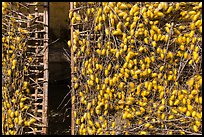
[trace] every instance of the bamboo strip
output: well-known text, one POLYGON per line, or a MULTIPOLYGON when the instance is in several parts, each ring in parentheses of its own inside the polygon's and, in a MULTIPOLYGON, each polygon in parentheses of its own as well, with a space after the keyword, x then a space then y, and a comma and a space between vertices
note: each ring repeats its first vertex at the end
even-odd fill
MULTIPOLYGON (((74 75, 74 56, 73 49, 71 46, 71 82, 72 88, 71 97, 75 96, 74 95, 74 88, 73 90, 74 85, 73 80, 72 80, 74 76, 73 73, 74 75)), ((75 122, 74 124, 75 121, 74 120, 74 110, 75 108, 74 103, 72 100, 72 104, 71 117, 71 135, 74 135, 75 122)), ((73 45, 73 26, 71 23, 71 42, 73 45)), ((70 2, 70 11, 74 10, 73 9, 73 2, 70 2)))

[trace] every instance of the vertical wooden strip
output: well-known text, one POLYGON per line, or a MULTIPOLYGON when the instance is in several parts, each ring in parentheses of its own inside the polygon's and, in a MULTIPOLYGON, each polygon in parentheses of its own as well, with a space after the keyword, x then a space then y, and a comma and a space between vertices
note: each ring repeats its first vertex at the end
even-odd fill
MULTIPOLYGON (((71 46, 71 86, 72 88, 71 97, 75 96, 74 95, 74 87, 73 89, 74 85, 73 81, 74 73, 74 56, 73 49, 72 47, 74 46, 71 46)), ((73 97, 71 103, 72 101, 71 119, 71 135, 72 135, 76 134, 74 132, 75 125, 74 116, 74 112, 75 108, 73 99, 73 97)), ((74 30, 73 25, 71 22, 70 26, 71 24, 71 45, 73 45, 73 28, 74 30)), ((72 12, 73 8, 73 2, 70 2, 70 12, 72 12)))
MULTIPOLYGON (((38 41, 35 41, 35 46, 36 50, 35 48, 36 55, 34 56, 37 56, 38 52, 38 41)), ((34 103, 36 103, 37 102, 38 88, 35 88, 35 99, 34 103)), ((35 17, 38 17, 38 8, 39 7, 35 6, 35 17)), ((35 39, 38 39, 38 32, 37 34, 38 29, 36 26, 35 31, 35 39)), ((35 75, 35 82, 38 83, 38 76, 36 72, 35 75)), ((35 104, 35 112, 34 113, 37 117, 37 111, 38 107, 37 109, 37 104, 35 104)), ((35 66, 36 65, 38 64, 38 59, 36 58, 35 66)))
POLYGON ((43 59, 44 69, 44 75, 43 92, 43 105, 42 120, 44 126, 46 126, 42 128, 42 134, 46 134, 47 132, 48 122, 47 115, 48 99, 48 2, 44 2, 44 12, 43 21, 45 25, 44 26, 44 32, 45 30, 44 38, 44 50, 45 48, 44 53, 43 59))

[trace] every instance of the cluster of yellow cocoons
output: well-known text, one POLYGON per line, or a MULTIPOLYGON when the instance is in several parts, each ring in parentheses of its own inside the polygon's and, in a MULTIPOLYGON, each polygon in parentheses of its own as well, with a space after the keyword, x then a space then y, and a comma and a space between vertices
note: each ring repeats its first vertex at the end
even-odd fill
MULTIPOLYGON (((86 135, 105 134, 117 135, 118 134, 139 134, 143 135, 148 134, 202 134, 202 71, 201 67, 202 57, 202 2, 96 2, 74 2, 74 7, 79 9, 70 12, 69 17, 71 24, 74 25, 73 41, 67 43, 73 49, 74 55, 74 75, 73 79, 75 96, 73 96, 72 101, 75 105, 75 129, 78 134, 86 135)), ((31 108, 29 94, 29 82, 24 78, 28 71, 27 63, 33 62, 31 56, 25 59, 27 47, 25 41, 28 31, 24 28, 19 27, 18 16, 12 12, 12 5, 19 9, 19 3, 12 3, 2 2, 2 71, 4 79, 2 86, 2 133, 8 135, 17 135, 20 128, 31 127, 37 120, 27 115, 28 110, 31 108)), ((32 19, 32 15, 28 15, 27 19, 32 19)))
POLYGON ((26 80, 26 76, 28 72, 28 67, 26 64, 32 61, 31 57, 26 58, 26 54, 27 46, 25 40, 27 37, 28 32, 25 28, 21 28, 18 21, 20 19, 16 13, 15 15, 12 11, 17 11, 18 3, 2 2, 2 73, 3 77, 2 90, 2 134, 7 135, 12 135, 21 134, 21 130, 26 127, 29 127, 36 122, 36 119, 28 115, 27 114, 31 107, 30 103, 31 103, 29 84, 30 83, 26 80))
POLYGON ((75 95, 73 99, 76 108, 75 113, 75 121, 77 133, 82 135, 91 134, 109 134, 113 135, 118 134, 196 134, 202 134, 202 71, 201 67, 202 57, 202 2, 104 2, 96 3, 92 2, 84 3, 78 3, 74 2, 74 7, 78 9, 70 12, 69 17, 74 28, 73 37, 73 42, 68 41, 68 45, 73 49, 74 55, 74 78, 73 76, 75 95))

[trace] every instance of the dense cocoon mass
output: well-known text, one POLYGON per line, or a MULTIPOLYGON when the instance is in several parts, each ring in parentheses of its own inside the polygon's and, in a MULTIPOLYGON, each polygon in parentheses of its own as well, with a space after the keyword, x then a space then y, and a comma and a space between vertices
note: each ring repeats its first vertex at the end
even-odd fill
POLYGON ((80 8, 80 10, 75 10, 70 12, 69 17, 74 26, 73 43, 67 42, 74 50, 74 56, 76 59, 74 63, 74 83, 76 115, 75 119, 76 129, 77 133, 84 135, 88 134, 92 135, 99 134, 139 134, 143 135, 150 134, 202 134, 202 71, 201 67, 202 57, 202 2, 101 2, 97 3, 91 2, 86 3, 80 2, 74 2, 75 8, 80 8))

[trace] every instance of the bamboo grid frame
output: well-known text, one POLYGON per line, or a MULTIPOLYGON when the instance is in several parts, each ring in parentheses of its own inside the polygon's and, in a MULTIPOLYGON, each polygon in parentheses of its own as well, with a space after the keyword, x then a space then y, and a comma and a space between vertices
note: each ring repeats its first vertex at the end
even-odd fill
MULTIPOLYGON (((35 87, 35 94, 34 92, 35 100, 37 102, 41 96, 42 101, 41 103, 35 103, 34 102, 35 108, 35 113, 37 114, 41 113, 41 120, 42 120, 41 130, 35 131, 34 130, 33 134, 37 134, 37 132, 42 134, 46 134, 47 133, 48 123, 47 115, 48 99, 48 57, 48 2, 43 2, 42 5, 28 5, 30 6, 34 6, 35 10, 35 18, 42 17, 42 21, 38 21, 38 18, 35 22, 42 27, 42 30, 37 30, 40 28, 36 27, 35 30, 35 43, 36 51, 35 49, 36 55, 36 60, 38 64, 42 63, 43 65, 43 71, 41 71, 39 70, 36 74, 35 79, 35 83, 41 83, 42 80, 43 82, 43 84, 36 84, 41 87, 35 87), (38 60, 38 57, 42 56, 38 53, 43 53, 42 61, 38 60), (41 40, 43 41, 43 45, 40 45, 44 47, 41 47, 39 46, 40 42, 37 40, 41 40), (39 38, 39 33, 41 33, 42 31, 43 35, 42 38, 39 38), (42 73, 43 78, 40 78, 39 72, 42 73), (38 106, 40 105, 42 106, 42 110, 39 110, 38 106), (39 13, 39 9, 40 7, 42 11, 43 9, 42 13, 39 13), (41 89, 41 93, 40 91, 41 89)), ((33 132, 29 132, 27 133, 31 133, 33 132)))
MULTIPOLYGON (((19 125, 16 123, 18 129, 15 134, 46 134, 48 125, 47 120, 47 116, 48 94, 48 2, 44 2, 44 4, 29 3, 23 2, 16 2, 12 3, 10 2, 8 3, 11 8, 10 15, 4 15, 5 19, 9 17, 15 19, 16 26, 22 27, 26 31, 23 33, 28 34, 24 36, 21 42, 25 41, 26 51, 18 51, 19 52, 25 56, 24 61, 19 63, 20 68, 28 67, 28 71, 26 74, 23 70, 19 70, 20 72, 23 71, 22 75, 23 79, 29 81, 29 89, 30 93, 26 94, 27 102, 30 107, 25 113, 23 111, 23 117, 37 120, 29 126, 19 125), (18 7, 16 10, 16 6, 18 7), (31 59, 31 61, 27 61, 31 59), (26 52, 22 53, 21 52, 26 52)), ((18 36, 23 32, 19 32, 14 35, 18 36)), ((23 85, 21 84, 16 88, 18 89, 23 85)), ((18 58, 19 55, 16 53, 15 53, 18 58)), ((11 28, 14 29, 21 29, 19 28, 11 28)), ((2 36, 7 34, 5 32, 2 36)), ((23 43, 17 43, 20 45, 23 43)), ((17 94, 16 98, 19 96, 17 94)), ((11 107, 16 107, 15 105, 11 107)), ((16 52, 16 50, 13 51, 16 52)), ((14 44, 16 43, 11 43, 14 44)))

